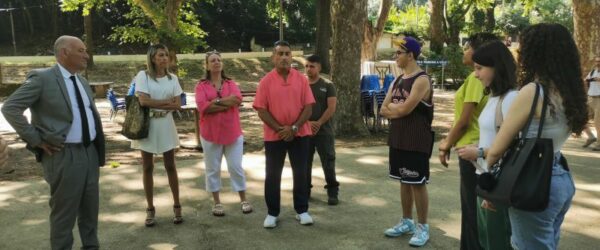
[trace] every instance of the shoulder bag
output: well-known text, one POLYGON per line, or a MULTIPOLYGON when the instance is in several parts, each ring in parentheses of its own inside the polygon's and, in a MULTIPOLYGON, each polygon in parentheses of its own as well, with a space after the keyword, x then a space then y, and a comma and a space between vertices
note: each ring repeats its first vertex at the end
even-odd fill
POLYGON ((554 161, 553 142, 552 138, 540 138, 543 129, 548 103, 548 95, 544 93, 542 111, 537 136, 533 138, 526 138, 527 133, 535 112, 540 94, 541 86, 536 82, 536 91, 533 102, 527 122, 520 132, 520 136, 513 140, 511 145, 500 160, 490 168, 490 173, 495 183, 482 187, 479 183, 475 190, 479 196, 496 204, 513 207, 522 210, 536 212, 545 210, 548 205, 553 162, 554 161))
MULTIPOLYGON (((134 94, 130 96, 126 96, 126 114, 121 133, 129 139, 137 140, 138 139, 143 139, 147 137, 149 132, 150 113, 150 109, 141 105, 138 96, 134 94)), ((149 89, 148 78, 146 73, 146 82, 149 89)))

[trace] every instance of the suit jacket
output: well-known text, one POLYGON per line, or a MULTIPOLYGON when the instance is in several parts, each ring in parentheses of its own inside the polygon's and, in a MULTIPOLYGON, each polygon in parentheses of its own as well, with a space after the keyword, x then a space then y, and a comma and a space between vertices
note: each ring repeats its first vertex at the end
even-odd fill
MULTIPOLYGON (((27 144, 27 148, 36 154, 36 160, 40 163, 43 152, 38 146, 43 142, 47 142, 55 145, 59 145, 65 142, 68 133, 71 127, 73 118, 71 103, 66 87, 65 82, 58 65, 52 66, 54 67, 33 70, 28 74, 27 79, 22 86, 15 91, 5 102, 2 108, 2 112, 5 118, 18 134, 27 144), (31 114, 31 123, 29 123, 23 113, 29 107, 31 114)), ((105 165, 105 141, 100 116, 93 100, 93 93, 87 81, 82 77, 77 75, 90 101, 95 122, 95 126, 97 134, 94 143, 96 147, 100 166, 105 165)))

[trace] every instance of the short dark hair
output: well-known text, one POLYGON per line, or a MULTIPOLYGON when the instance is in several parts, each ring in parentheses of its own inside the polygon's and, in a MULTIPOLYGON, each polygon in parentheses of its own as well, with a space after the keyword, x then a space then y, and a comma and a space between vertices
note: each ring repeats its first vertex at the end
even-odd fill
POLYGON ((317 63, 321 64, 321 58, 317 55, 311 55, 306 58, 307 61, 313 63, 317 63))
POLYGON ((279 40, 274 43, 274 47, 281 46, 283 46, 290 47, 290 46, 289 42, 288 42, 284 40, 279 40))
POLYGON ((490 67, 494 69, 494 75, 489 87, 484 88, 487 95, 490 91, 492 96, 502 96, 510 90, 516 88, 517 80, 516 72, 517 74, 516 62, 509 49, 499 40, 485 43, 475 50, 472 57, 473 61, 478 64, 486 67, 490 67))
POLYGON ((487 42, 498 40, 499 42, 499 40, 498 36, 492 33, 486 32, 478 32, 480 33, 471 34, 467 40, 468 45, 474 50, 478 49, 480 46, 487 42))

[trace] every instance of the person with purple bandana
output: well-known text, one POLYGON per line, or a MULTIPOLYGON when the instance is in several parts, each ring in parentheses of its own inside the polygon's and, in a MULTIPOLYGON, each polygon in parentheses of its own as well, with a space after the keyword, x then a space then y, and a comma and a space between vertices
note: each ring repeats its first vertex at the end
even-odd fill
POLYGON ((429 227, 427 223, 428 205, 428 194, 426 185, 429 179, 429 163, 433 142, 433 134, 431 128, 433 116, 433 104, 432 100, 433 92, 429 76, 417 65, 417 59, 421 51, 421 46, 417 40, 408 36, 394 42, 398 47, 395 56, 396 63, 402 70, 403 74, 398 77, 388 91, 381 108, 381 115, 391 120, 388 143, 389 147, 389 176, 400 181, 401 187, 400 194, 402 209, 402 217, 399 223, 393 227, 386 230, 385 235, 389 237, 397 237, 407 234, 413 234, 408 244, 415 247, 425 246, 429 238, 429 227), (413 202, 417 212, 417 224, 413 221, 412 210, 413 202))

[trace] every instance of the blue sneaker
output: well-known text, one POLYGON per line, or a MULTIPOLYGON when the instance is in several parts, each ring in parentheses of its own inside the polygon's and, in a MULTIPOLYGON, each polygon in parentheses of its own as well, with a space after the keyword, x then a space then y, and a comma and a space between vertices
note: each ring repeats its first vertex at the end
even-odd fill
POLYGON ((425 245, 429 239, 429 228, 428 224, 421 224, 419 223, 416 228, 416 230, 409 242, 409 245, 415 247, 420 247, 425 245))
POLYGON ((398 224, 391 228, 387 229, 384 233, 387 237, 398 237, 404 234, 413 234, 415 230, 415 225, 413 220, 411 219, 402 218, 398 224))

